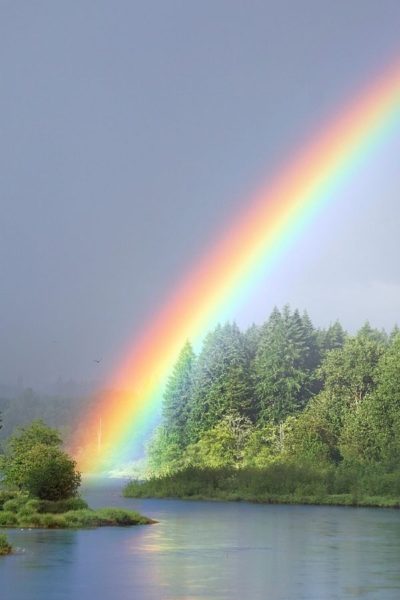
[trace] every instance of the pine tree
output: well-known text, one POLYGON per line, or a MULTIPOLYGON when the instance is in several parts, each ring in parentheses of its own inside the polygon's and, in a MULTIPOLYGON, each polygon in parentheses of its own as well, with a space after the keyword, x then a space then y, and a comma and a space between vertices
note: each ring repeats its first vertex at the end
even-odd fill
POLYGON ((222 325, 218 325, 214 331, 207 335, 197 363, 194 381, 193 397, 189 421, 189 437, 191 442, 196 442, 201 436, 202 432, 212 428, 225 416, 231 414, 237 414, 243 416, 250 416, 252 407, 249 371, 249 356, 244 337, 235 323, 222 325))
POLYGON ((264 324, 260 338, 259 348, 254 363, 254 371, 255 393, 257 398, 259 412, 258 417, 261 424, 271 421, 277 423, 282 422, 286 417, 299 411, 304 405, 309 394, 307 388, 310 373, 306 364, 310 354, 310 349, 307 338, 309 334, 298 312, 291 313, 289 307, 285 306, 281 314, 277 308, 273 310, 268 321, 264 324))
POLYGON ((375 341, 379 343, 386 344, 388 341, 388 336, 384 330, 379 330, 375 328, 371 327, 369 321, 366 321, 359 331, 357 333, 357 337, 364 337, 371 340, 375 341))
POLYGON ((247 348, 248 354, 250 361, 254 360, 257 352, 261 334, 261 327, 253 323, 245 332, 244 335, 245 343, 247 348))
POLYGON ((187 443, 187 422, 192 399, 193 383, 193 375, 195 363, 195 356, 191 344, 187 341, 180 353, 166 387, 162 409, 163 423, 166 436, 174 440, 174 443, 183 448, 187 443))
POLYGON ((319 330, 317 334, 317 338, 320 350, 321 355, 325 356, 328 351, 335 349, 342 348, 345 342, 347 334, 338 320, 329 326, 327 330, 319 330))

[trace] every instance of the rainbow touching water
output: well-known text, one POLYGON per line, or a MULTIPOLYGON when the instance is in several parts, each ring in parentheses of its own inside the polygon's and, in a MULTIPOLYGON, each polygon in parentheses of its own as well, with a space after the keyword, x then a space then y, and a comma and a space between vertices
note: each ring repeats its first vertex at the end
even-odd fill
POLYGON ((73 450, 81 469, 87 473, 106 472, 132 461, 141 449, 143 439, 155 424, 159 413, 165 382, 185 341, 189 339, 196 345, 216 322, 232 318, 236 307, 250 294, 256 283, 262 279, 326 204, 333 201, 338 190, 363 163, 368 155, 395 131, 400 122, 400 63, 396 62, 348 104, 298 152, 294 159, 287 165, 253 198, 246 203, 246 208, 226 230, 219 240, 191 270, 137 339, 112 378, 109 386, 122 391, 106 395, 85 418, 73 444, 73 450))

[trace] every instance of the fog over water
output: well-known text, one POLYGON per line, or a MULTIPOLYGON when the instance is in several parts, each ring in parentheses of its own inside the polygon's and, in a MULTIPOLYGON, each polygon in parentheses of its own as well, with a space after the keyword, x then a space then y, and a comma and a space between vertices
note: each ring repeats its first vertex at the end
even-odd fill
MULTIPOLYGON (((151 318, 177 283, 245 205, 253 191, 270 177, 314 130, 399 53, 400 3, 396 0, 358 0, 336 3, 318 0, 271 2, 219 1, 189 2, 53 2, 41 0, 34 3, 3 1, 0 7, 1 134, 0 139, 0 285, 0 384, 39 387, 66 386, 71 379, 89 388, 102 384, 140 328, 151 318)), ((374 154, 363 169, 314 222, 235 316, 241 327, 264 320, 275 304, 306 308, 317 327, 338 319, 353 332, 368 318, 374 326, 390 328, 399 318, 400 297, 399 234, 400 229, 399 170, 400 136, 398 132, 374 154)))

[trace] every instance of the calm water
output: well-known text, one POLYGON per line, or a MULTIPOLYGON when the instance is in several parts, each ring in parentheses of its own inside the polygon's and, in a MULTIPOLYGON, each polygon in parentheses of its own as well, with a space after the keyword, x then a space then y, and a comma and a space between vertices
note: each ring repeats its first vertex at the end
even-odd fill
POLYGON ((122 499, 115 487, 86 489, 85 494, 92 506, 112 505, 134 508, 160 521, 157 525, 128 528, 109 528, 80 531, 10 530, 8 535, 14 545, 22 549, 19 554, 0 560, 0 600, 193 600, 198 599, 261 600, 341 600, 363 598, 377 600, 400 600, 400 511, 389 510, 318 507, 270 506, 246 504, 122 499))

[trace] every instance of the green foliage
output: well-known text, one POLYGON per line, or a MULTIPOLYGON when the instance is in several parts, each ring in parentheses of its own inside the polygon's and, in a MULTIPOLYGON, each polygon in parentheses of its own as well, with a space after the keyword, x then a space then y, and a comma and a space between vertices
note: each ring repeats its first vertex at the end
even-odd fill
POLYGON ((95 510, 89 509, 87 503, 80 498, 69 498, 61 501, 53 502, 29 498, 27 495, 18 494, 15 498, 9 499, 0 512, 0 527, 56 528, 71 528, 109 526, 123 526, 152 523, 152 521, 136 512, 110 508, 95 510))
POLYGON ((165 432, 181 449, 187 445, 187 423, 192 399, 193 387, 193 376, 195 364, 195 356, 192 347, 188 341, 184 346, 180 354, 177 362, 167 383, 163 405, 163 420, 165 432))
POLYGON ((316 335, 321 354, 323 357, 331 350, 337 349, 341 349, 345 342, 347 335, 338 320, 325 330, 316 331, 316 335))
POLYGON ((194 377, 193 397, 188 422, 188 441, 195 444, 201 437, 203 433, 211 429, 223 418, 229 414, 237 414, 244 417, 251 417, 253 408, 251 391, 249 366, 250 360, 245 337, 236 325, 228 323, 223 326, 218 326, 214 331, 207 335, 197 362, 194 377))
POLYGON ((335 443, 336 441, 323 417, 316 407, 319 399, 315 401, 312 401, 304 412, 300 414, 298 418, 292 422, 292 426, 285 437, 285 443, 284 454, 291 459, 295 459, 300 456, 306 461, 315 464, 323 464, 336 461, 337 457, 335 443))
POLYGON ((320 501, 334 503, 338 496, 343 504, 371 503, 395 505, 399 489, 396 469, 400 459, 400 336, 397 327, 389 336, 366 323, 355 336, 348 336, 338 321, 325 330, 316 330, 307 314, 289 310, 287 306, 281 311, 274 309, 268 320, 261 327, 253 325, 243 335, 234 324, 219 326, 207 336, 197 361, 189 344, 183 349, 170 381, 164 400, 163 422, 149 446, 150 480, 144 484, 132 483, 130 489, 140 495, 164 495, 257 498, 265 500, 302 498, 305 502, 320 501))
POLYGON ((43 513, 48 513, 59 514, 67 512, 73 510, 78 510, 87 509, 88 505, 86 501, 79 497, 72 497, 57 501, 45 500, 31 500, 27 504, 35 507, 36 512, 43 513))
POLYGON ((16 513, 10 511, 6 511, 2 510, 4 511, 0 511, 0 527, 14 527, 18 525, 18 517, 16 513))
POLYGON ((267 466, 278 459, 285 450, 287 445, 287 436, 291 431, 295 422, 294 417, 288 417, 284 422, 277 425, 270 423, 253 427, 249 433, 243 453, 243 466, 249 468, 262 468, 267 466))
POLYGON ((341 437, 341 447, 343 455, 348 459, 362 462, 392 464, 397 465, 400 458, 400 336, 396 336, 382 356, 375 371, 375 380, 376 384, 364 401, 346 420, 341 437))
POLYGON ((28 500, 29 496, 25 494, 19 494, 12 499, 11 499, 5 502, 3 506, 3 510, 6 511, 18 512, 21 508, 25 506, 28 500))
POLYGON ((184 460, 186 464, 202 467, 209 467, 216 468, 225 466, 229 467, 239 465, 242 461, 247 440, 250 433, 251 423, 249 419, 236 414, 228 414, 221 419, 213 428, 205 432, 199 441, 189 446, 186 451, 184 460))
POLYGON ((176 434, 168 431, 164 425, 157 428, 148 446, 147 452, 148 454, 148 465, 150 473, 166 474, 179 469, 182 464, 183 451, 176 434))
POLYGON ((17 494, 17 492, 8 490, 0 490, 0 510, 2 510, 4 506, 5 502, 7 502, 7 501, 15 498, 17 494))
POLYGON ((384 345, 362 332, 355 337, 347 339, 342 349, 336 349, 329 352, 326 357, 320 370, 324 384, 324 388, 328 394, 340 399, 342 406, 351 408, 360 405, 366 395, 374 390, 376 385, 376 371, 379 361, 385 350, 384 345))
POLYGON ((313 382, 312 373, 319 361, 319 356, 316 336, 311 323, 307 314, 302 320, 297 310, 292 313, 286 305, 281 313, 275 308, 269 319, 262 328, 258 349, 254 363, 254 371, 255 393, 258 404, 258 418, 261 423, 273 422, 278 423, 282 422, 287 416, 295 414, 303 409, 312 394, 313 382))
POLYGON ((58 448, 38 444, 31 449, 24 457, 24 472, 21 473, 19 480, 20 486, 32 495, 41 499, 54 500, 60 500, 76 494, 81 482, 81 476, 76 470, 76 463, 65 453, 58 448))
POLYGON ((361 465, 317 465, 309 462, 283 461, 276 461, 262 469, 245 469, 223 468, 218 469, 190 467, 176 473, 142 482, 132 481, 124 488, 124 495, 128 497, 176 497, 196 499, 246 500, 267 503, 339 504, 353 506, 400 506, 400 471, 389 473, 379 466, 365 468, 361 465))
POLYGON ((0 459, 0 469, 3 473, 6 485, 15 487, 41 499, 54 500, 59 500, 75 495, 80 484, 81 476, 76 470, 76 463, 60 448, 62 441, 58 432, 48 427, 41 420, 33 423, 28 427, 20 429, 9 439, 5 455, 0 459))
POLYGON ((12 551, 12 547, 8 542, 6 537, 4 534, 0 534, 0 556, 9 555, 12 551))

